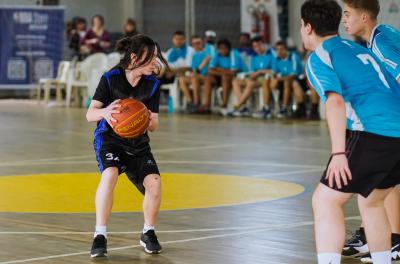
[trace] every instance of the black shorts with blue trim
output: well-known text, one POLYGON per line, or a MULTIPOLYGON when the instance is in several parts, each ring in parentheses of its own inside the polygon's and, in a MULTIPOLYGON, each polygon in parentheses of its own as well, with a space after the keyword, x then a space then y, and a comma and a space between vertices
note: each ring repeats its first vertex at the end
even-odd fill
MULTIPOLYGON (((348 163, 353 179, 349 181, 347 186, 342 185, 342 189, 338 189, 336 184, 331 188, 341 192, 350 193, 356 193, 366 197, 375 189, 387 189, 400 184, 400 138, 388 137, 361 131, 352 131, 346 130, 346 146, 348 163)), ((329 187, 328 180, 326 178, 326 169, 321 179, 321 183, 329 187)), ((329 160, 327 167, 331 161, 329 160)))
POLYGON ((118 173, 120 174, 125 173, 130 181, 134 184, 139 191, 143 194, 146 192, 143 184, 145 177, 151 174, 160 175, 159 169, 151 151, 150 146, 147 148, 143 148, 139 151, 134 151, 121 145, 116 142, 102 142, 100 145, 95 139, 94 145, 99 169, 101 173, 106 169, 112 167, 118 168, 118 173))

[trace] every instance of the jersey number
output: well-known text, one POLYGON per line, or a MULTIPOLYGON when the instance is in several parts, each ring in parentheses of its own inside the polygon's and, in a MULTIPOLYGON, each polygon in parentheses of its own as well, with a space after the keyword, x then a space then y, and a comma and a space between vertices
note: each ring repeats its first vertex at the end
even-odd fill
POLYGON ((390 89, 390 87, 386 79, 385 78, 384 74, 383 74, 379 65, 376 61, 371 55, 367 54, 360 54, 356 56, 366 65, 371 64, 377 73, 378 73, 379 77, 385 86, 390 89))

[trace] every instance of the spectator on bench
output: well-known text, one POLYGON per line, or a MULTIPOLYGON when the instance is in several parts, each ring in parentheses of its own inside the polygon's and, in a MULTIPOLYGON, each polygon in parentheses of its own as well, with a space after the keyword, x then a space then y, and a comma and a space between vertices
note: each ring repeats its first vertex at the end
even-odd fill
MULTIPOLYGON (((233 79, 238 72, 247 72, 247 67, 243 61, 238 51, 234 49, 232 49, 230 41, 226 39, 221 39, 223 40, 218 41, 217 46, 218 51, 215 55, 211 60, 210 65, 208 71, 208 75, 212 83, 216 83, 218 86, 222 86, 222 104, 220 109, 221 115, 227 115, 228 111, 227 106, 228 108, 229 97, 233 79)), ((210 110, 211 90, 211 86, 205 86, 205 102, 201 110, 201 111, 210 110)))
POLYGON ((294 115, 295 118, 299 118, 304 117, 306 113, 306 109, 304 103, 304 94, 299 82, 299 77, 304 74, 304 68, 300 57, 297 52, 289 52, 286 45, 283 41, 278 41, 275 46, 276 56, 276 60, 274 72, 276 74, 274 78, 271 79, 271 90, 276 90, 278 89, 282 92, 283 89, 283 100, 280 112, 278 117, 283 118, 289 117, 289 103, 292 90, 295 96, 295 100, 297 104, 297 109, 294 115))
POLYGON ((233 116, 250 116, 251 113, 245 104, 255 89, 262 87, 262 91, 264 100, 264 105, 259 113, 254 113, 253 117, 264 118, 269 118, 271 113, 269 108, 270 94, 269 79, 266 75, 272 74, 273 63, 275 59, 270 50, 268 50, 261 37, 256 37, 251 40, 253 50, 257 53, 250 58, 250 71, 244 79, 236 78, 233 81, 233 90, 238 102, 234 107, 234 110, 228 115, 233 116))
POLYGON ((104 28, 105 22, 103 16, 99 15, 95 15, 92 19, 92 28, 88 30, 88 31, 85 35, 81 41, 81 53, 87 55, 88 55, 100 52, 107 52, 111 45, 110 34, 104 28))
POLYGON ((165 56, 170 67, 170 71, 167 72, 164 68, 160 72, 159 76, 161 83, 165 84, 174 82, 176 76, 182 76, 186 71, 190 69, 193 50, 186 42, 185 33, 182 31, 175 31, 172 37, 172 42, 173 46, 167 51, 165 56))
POLYGON ((191 39, 191 45, 194 50, 192 58, 191 71, 186 72, 187 74, 183 76, 179 77, 179 86, 187 100, 187 111, 190 113, 196 113, 200 104, 200 85, 203 84, 206 86, 211 86, 211 82, 207 77, 207 73, 210 59, 212 55, 211 50, 206 48, 201 37, 197 35, 193 35, 191 39), (192 85, 192 89, 193 93, 192 94, 189 88, 190 83, 192 85))

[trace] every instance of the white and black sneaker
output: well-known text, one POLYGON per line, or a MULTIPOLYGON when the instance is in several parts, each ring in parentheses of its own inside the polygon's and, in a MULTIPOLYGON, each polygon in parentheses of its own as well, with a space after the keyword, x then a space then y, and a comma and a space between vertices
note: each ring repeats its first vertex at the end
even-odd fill
POLYGON ((100 235, 100 234, 94 238, 91 250, 91 254, 90 252, 92 258, 103 257, 107 257, 107 240, 104 235, 100 235))
POLYGON ((358 230, 347 240, 346 241, 342 251, 342 255, 348 257, 355 257, 363 255, 369 252, 369 251, 366 239, 364 232, 358 230))
MULTIPOLYGON (((400 244, 396 244, 398 245, 393 246, 391 250, 392 261, 399 261, 400 259, 400 244)), ((373 263, 373 261, 370 253, 368 253, 362 256, 358 257, 362 263, 373 263)))
POLYGON ((162 248, 158 241, 157 237, 154 230, 150 230, 145 233, 142 233, 140 241, 140 245, 144 247, 145 252, 151 254, 158 254, 162 252, 162 248))

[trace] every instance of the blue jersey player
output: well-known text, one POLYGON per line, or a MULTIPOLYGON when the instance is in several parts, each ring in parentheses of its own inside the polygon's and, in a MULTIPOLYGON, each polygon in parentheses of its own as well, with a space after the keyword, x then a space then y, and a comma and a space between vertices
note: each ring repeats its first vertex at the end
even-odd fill
MULTIPOLYGON (((380 5, 378 0, 344 0, 344 5, 343 24, 348 34, 356 37, 360 37, 367 42, 367 47, 374 53, 377 58, 385 64, 386 68, 393 77, 400 83, 400 31, 392 26, 389 25, 379 24, 377 19, 380 9, 380 5)), ((385 205, 392 231, 392 256, 393 260, 400 260, 400 190, 395 187, 385 200, 385 205)), ((342 253, 347 256, 362 255, 361 260, 367 263, 372 263, 371 256, 367 253, 368 249, 363 226, 356 231, 352 237, 347 240, 342 253)))
POLYGON ((316 244, 319 264, 339 264, 341 260, 341 253, 345 238, 345 227, 343 206, 354 194, 358 194, 358 205, 365 227, 373 263, 384 264, 391 264, 391 232, 383 202, 387 195, 400 181, 400 100, 400 96, 394 92, 398 87, 396 80, 387 72, 385 66, 368 50, 351 41, 338 37, 338 29, 341 19, 342 9, 335 0, 307 0, 301 8, 301 34, 305 48, 313 52, 307 61, 306 72, 310 83, 326 104, 327 119, 331 141, 331 155, 326 169, 313 195, 312 202, 314 215, 316 244))

